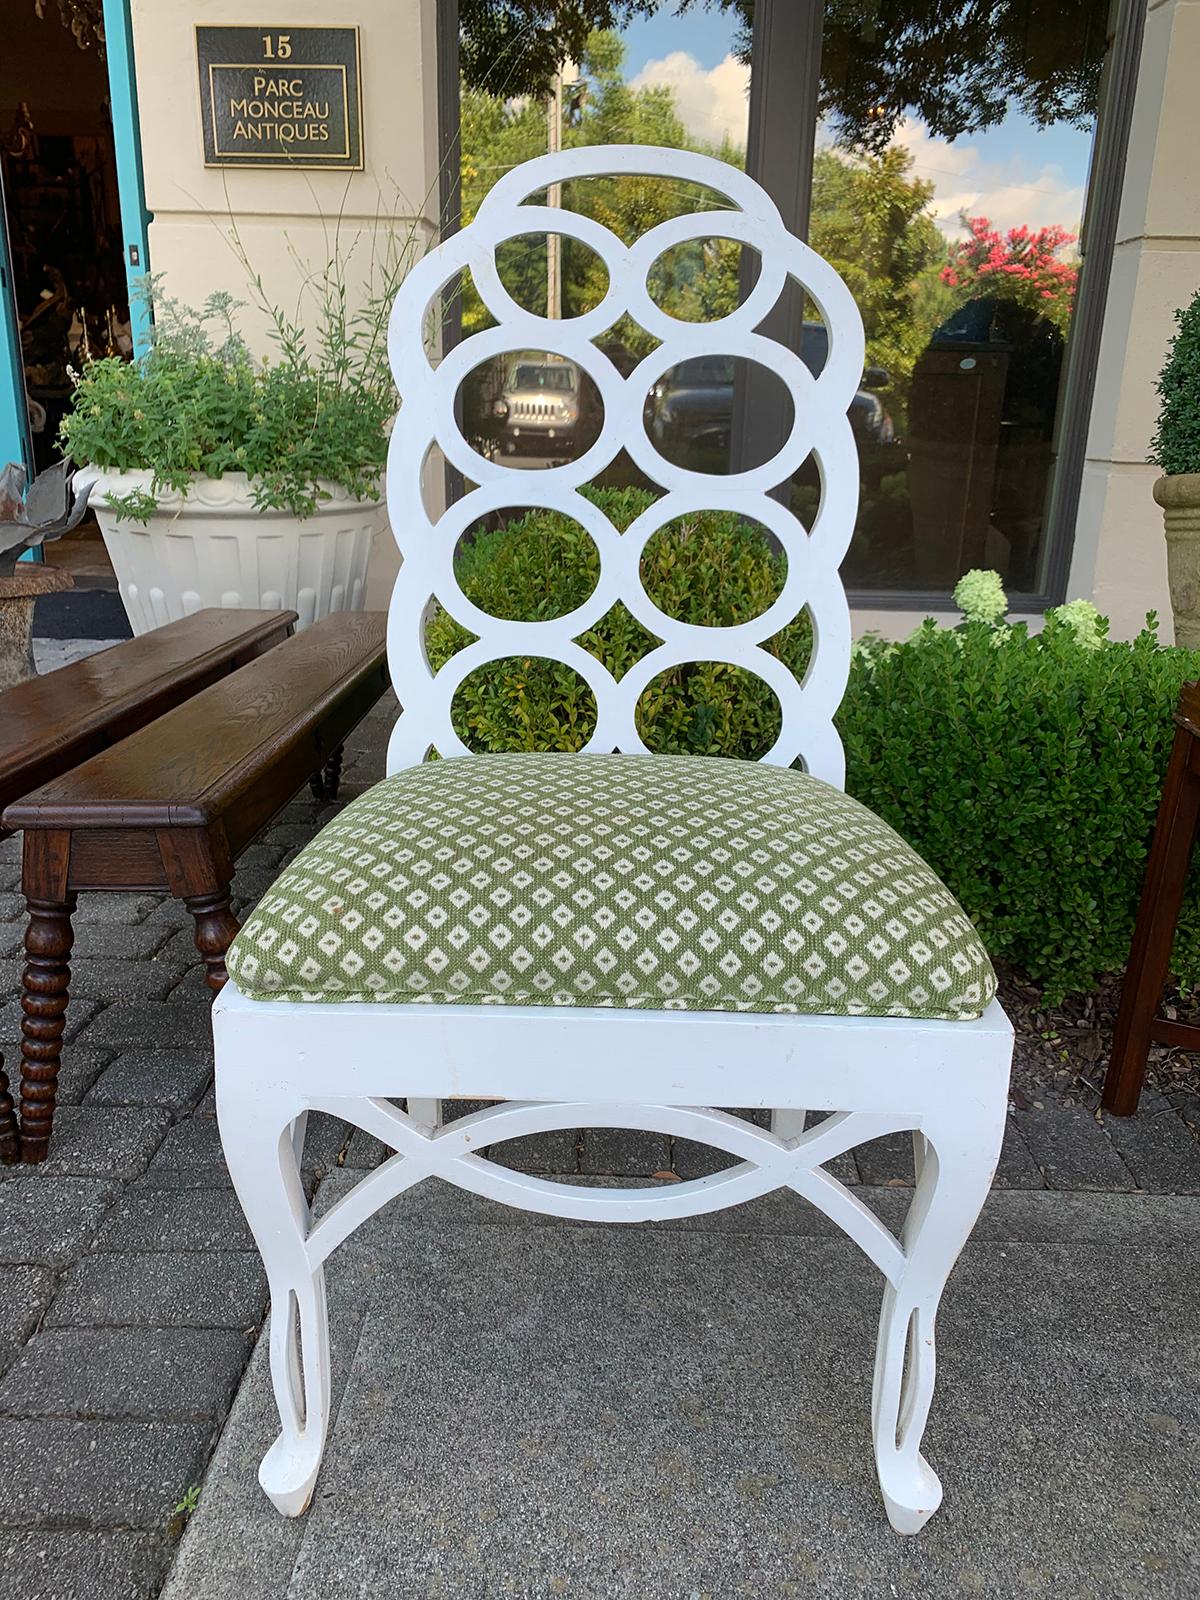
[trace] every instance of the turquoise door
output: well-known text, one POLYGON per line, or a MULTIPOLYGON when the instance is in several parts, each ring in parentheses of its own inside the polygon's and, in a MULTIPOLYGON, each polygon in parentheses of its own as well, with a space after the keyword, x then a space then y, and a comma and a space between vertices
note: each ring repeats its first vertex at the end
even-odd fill
MULTIPOLYGON (((147 226, 150 219, 145 206, 129 0, 103 0, 108 71, 126 273, 129 286, 132 333, 136 354, 141 355, 148 348, 150 325, 145 302, 136 291, 148 272, 147 226)), ((31 470, 33 459, 29 433, 23 366, 15 305, 2 176, 0 171, 0 467, 13 460, 31 470)))
POLYGON ((32 462, 23 370, 13 288, 13 276, 9 249, 3 186, 3 174, 0 170, 0 468, 10 462, 18 462, 30 470, 32 462))

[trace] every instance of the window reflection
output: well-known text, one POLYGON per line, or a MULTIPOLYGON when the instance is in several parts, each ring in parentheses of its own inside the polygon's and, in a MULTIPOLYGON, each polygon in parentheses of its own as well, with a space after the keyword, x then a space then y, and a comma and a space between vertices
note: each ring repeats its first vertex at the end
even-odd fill
MULTIPOLYGON (((948 592, 970 566, 995 567, 1014 593, 1043 588, 1061 415, 1080 265, 1079 241, 1106 36, 1108 0, 992 0, 826 0, 808 238, 845 278, 865 319, 867 363, 849 410, 861 471, 860 513, 843 574, 852 590, 948 592)), ((748 127, 750 0, 571 7, 573 54, 541 32, 519 60, 479 19, 516 11, 478 3, 461 12, 476 19, 463 50, 463 216, 467 222, 500 174, 554 145, 630 142, 698 149, 744 166, 748 127), (580 32, 579 19, 603 12, 628 24, 619 30, 580 32)), ((591 379, 551 351, 510 351, 464 386, 464 426, 478 449, 531 469, 576 456, 595 440, 601 413, 591 379)), ((670 460, 708 473, 741 469, 764 444, 762 385, 715 356, 664 373, 646 400, 646 429, 670 460)), ((602 261, 568 236, 508 240, 497 254, 502 278, 516 300, 541 316, 571 318, 599 303, 607 285, 602 261)), ((716 238, 679 246, 657 262, 648 285, 659 306, 684 320, 713 320, 733 310, 756 279, 758 258, 732 240, 716 238)), ((610 178, 567 184, 545 198, 632 238, 670 216, 724 202, 694 187, 652 178, 610 178)), ((778 324, 814 374, 822 369, 828 339, 814 307, 793 302, 778 324)), ((625 375, 656 346, 648 332, 624 316, 595 343, 625 375)), ((779 490, 809 526, 821 492, 812 462, 779 490)), ((463 329, 467 334, 492 322, 469 280, 463 283, 463 329)), ((622 456, 601 481, 652 488, 622 456)))
MULTIPOLYGON (((856 535, 842 573, 854 589, 948 591, 971 566, 995 567, 1014 591, 1037 592, 1043 581, 1066 358, 1079 273, 1079 237, 1104 46, 1106 5, 1084 0, 1048 8, 1034 0, 1002 0, 987 8, 938 0, 885 0, 871 7, 831 2, 826 8, 822 53, 821 105, 810 216, 810 243, 847 278, 864 317, 868 367, 863 386, 889 420, 872 438, 858 425, 862 497, 856 535)), ((801 501, 813 491, 803 476, 793 488, 801 501)))
MULTIPOLYGON (((676 0, 657 7, 625 7, 628 27, 590 32, 579 57, 542 76, 534 93, 514 98, 502 69, 486 72, 474 44, 465 52, 461 123, 463 221, 469 222, 495 181, 514 166, 558 146, 634 143, 698 150, 743 167, 748 121, 748 68, 741 56, 748 42, 740 37, 745 8, 676 10, 676 0)), ((597 440, 602 420, 599 395, 588 373, 552 350, 510 351, 470 375, 462 392, 464 430, 477 450, 531 471, 580 456, 597 440)), ((721 355, 681 364, 658 379, 646 399, 645 427, 670 459, 704 472, 729 472, 734 376, 732 360, 721 355)), ((540 316, 567 321, 601 303, 608 278, 600 257, 568 235, 541 234, 510 239, 497 249, 497 272, 514 301, 540 316)), ((533 199, 593 218, 628 243, 663 221, 689 212, 728 209, 728 199, 696 185, 642 175, 587 178, 533 199)), ((712 321, 735 309, 757 270, 757 257, 733 240, 692 240, 665 253, 648 275, 649 292, 661 308, 683 321, 712 321)), ((594 343, 624 376, 657 347, 657 340, 625 314, 594 343)), ((493 325, 493 319, 467 274, 462 285, 463 334, 493 325)), ((657 490, 623 453, 596 480, 603 485, 657 490)), ((533 64, 521 58, 518 76, 532 84, 533 64)))

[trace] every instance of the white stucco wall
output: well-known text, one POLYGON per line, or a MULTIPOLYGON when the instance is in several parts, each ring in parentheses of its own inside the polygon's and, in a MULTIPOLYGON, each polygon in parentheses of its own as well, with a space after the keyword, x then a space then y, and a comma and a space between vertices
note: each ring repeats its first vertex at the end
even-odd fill
MULTIPOLYGON (((368 274, 369 238, 385 217, 399 240, 413 232, 427 240, 436 220, 438 193, 435 7, 431 0, 359 0, 351 15, 343 16, 325 0, 291 0, 286 19, 291 26, 354 23, 360 28, 364 167, 362 172, 205 169, 195 32, 196 24, 245 25, 245 10, 224 0, 131 0, 147 204, 154 217, 148 232, 152 271, 165 274, 164 290, 192 305, 218 288, 247 298, 247 272, 230 242, 234 230, 271 300, 292 315, 305 304, 304 278, 323 267, 335 248, 350 258, 347 279, 360 296, 368 274)), ((385 606, 397 560, 390 537, 373 552, 368 605, 385 606)), ((244 329, 259 348, 267 347, 265 321, 248 309, 242 316, 244 329)))
POLYGON ((1173 314, 1200 288, 1200 96, 1195 88, 1200 59, 1200 0, 1150 0, 1100 355, 1069 586, 1070 596, 1087 595, 1111 618, 1114 637, 1129 637, 1138 630, 1148 609, 1159 612, 1162 638, 1172 638, 1161 513, 1150 496, 1157 470, 1146 459, 1157 413, 1155 382, 1174 328, 1173 314))

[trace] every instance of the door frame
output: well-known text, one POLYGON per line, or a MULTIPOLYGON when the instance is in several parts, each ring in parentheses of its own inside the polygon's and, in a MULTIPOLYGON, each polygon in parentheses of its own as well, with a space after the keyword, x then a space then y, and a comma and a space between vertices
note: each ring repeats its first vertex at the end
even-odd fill
MULTIPOLYGON (((103 0, 108 78, 126 275, 130 297, 131 329, 135 355, 142 357, 150 346, 151 324, 148 309, 138 289, 149 272, 148 225, 152 217, 146 209, 129 0, 103 0)), ((17 460, 32 474, 33 461, 8 232, 3 174, 0 170, 0 465, 17 460)))
POLYGON ((144 297, 144 285, 150 271, 148 226, 152 218, 146 207, 130 0, 103 0, 107 65, 125 268, 128 286, 132 335, 135 357, 145 356, 151 343, 152 325, 149 307, 144 297))

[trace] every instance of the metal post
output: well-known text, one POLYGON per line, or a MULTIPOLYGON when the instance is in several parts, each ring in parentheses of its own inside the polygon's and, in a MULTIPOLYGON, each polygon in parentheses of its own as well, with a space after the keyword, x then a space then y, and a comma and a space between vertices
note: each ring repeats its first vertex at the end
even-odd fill
POLYGON ((147 227, 152 216, 146 211, 131 20, 128 0, 103 0, 103 11, 112 120, 127 281, 130 295, 131 328, 135 354, 140 357, 148 351, 151 340, 151 324, 148 308, 138 289, 149 271, 147 227))
MULTIPOLYGON (((561 320, 562 310, 561 277, 561 234, 551 233, 547 235, 547 318, 561 320)), ((547 101, 548 153, 557 153, 561 148, 563 93, 561 63, 554 75, 551 91, 547 101)), ((561 210, 562 202, 562 185, 555 182, 547 187, 547 206, 561 210)))
MULTIPOLYGON (((804 240, 808 234, 823 18, 823 0, 757 0, 754 10, 746 170, 773 198, 788 230, 804 240)), ((748 461, 769 459, 783 444, 786 430, 777 399, 778 389, 751 366, 735 369, 730 470, 744 470, 748 461)), ((790 282, 759 331, 798 353, 803 333, 804 297, 790 282)), ((743 251, 740 291, 744 300, 752 284, 750 254, 743 251)), ((778 487, 777 497, 786 501, 788 485, 778 487)))

